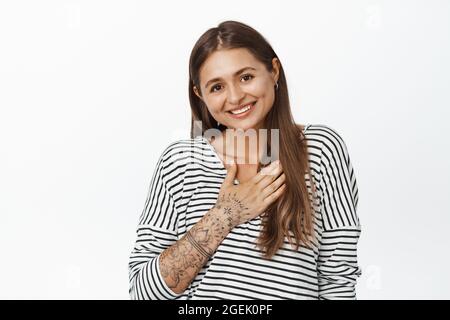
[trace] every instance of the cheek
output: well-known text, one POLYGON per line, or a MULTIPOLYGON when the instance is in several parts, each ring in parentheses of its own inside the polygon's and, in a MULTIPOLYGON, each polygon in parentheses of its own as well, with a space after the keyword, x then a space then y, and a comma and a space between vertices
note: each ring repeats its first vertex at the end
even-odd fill
POLYGON ((264 95, 267 88, 266 82, 264 81, 255 81, 248 87, 251 92, 255 95, 259 96, 263 96, 264 95))
POLYGON ((265 86, 264 90, 262 90, 258 96, 261 102, 261 112, 266 113, 271 109, 275 100, 275 94, 274 89, 270 86, 265 86))
POLYGON ((249 89, 252 93, 255 96, 266 99, 271 97, 272 95, 273 97, 273 92, 269 91, 272 89, 271 86, 270 81, 262 80, 260 81, 255 81, 249 89))
POLYGON ((210 113, 214 115, 216 113, 220 112, 221 109, 224 102, 222 97, 217 96, 213 96, 215 97, 209 97, 205 102, 208 107, 208 109, 210 112, 210 113))

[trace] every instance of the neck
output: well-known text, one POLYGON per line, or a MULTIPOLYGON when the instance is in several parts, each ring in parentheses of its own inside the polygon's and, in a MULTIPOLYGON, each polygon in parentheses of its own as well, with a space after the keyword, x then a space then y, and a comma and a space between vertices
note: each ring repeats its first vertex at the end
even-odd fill
POLYGON ((225 130, 222 134, 222 142, 220 146, 222 153, 226 158, 234 160, 237 164, 252 165, 257 164, 261 158, 262 148, 259 146, 264 146, 267 136, 260 134, 259 130, 255 130, 254 135, 251 129, 249 132, 244 132, 232 129, 230 130, 225 130))

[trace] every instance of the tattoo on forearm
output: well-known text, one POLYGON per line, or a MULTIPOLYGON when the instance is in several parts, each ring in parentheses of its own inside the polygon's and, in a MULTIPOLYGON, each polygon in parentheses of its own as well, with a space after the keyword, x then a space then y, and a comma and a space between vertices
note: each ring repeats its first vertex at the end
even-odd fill
POLYGON ((170 288, 186 288, 213 254, 218 246, 230 231, 244 218, 249 216, 248 208, 236 197, 236 194, 229 194, 226 196, 222 195, 218 200, 212 210, 218 210, 221 214, 207 214, 185 234, 186 241, 178 241, 172 246, 163 251, 160 257, 160 267, 161 273, 170 288))
MULTIPOLYGON (((194 239, 189 231, 187 231, 186 236, 187 240, 205 257, 208 258, 213 255, 211 254, 213 253, 208 252, 194 239)), ((208 231, 209 230, 205 230, 206 234, 208 231)))
POLYGON ((160 259, 161 268, 161 273, 163 277, 168 279, 168 286, 171 288, 176 288, 189 277, 189 268, 196 268, 203 264, 204 257, 194 248, 190 245, 179 241, 178 243, 162 252, 160 259))

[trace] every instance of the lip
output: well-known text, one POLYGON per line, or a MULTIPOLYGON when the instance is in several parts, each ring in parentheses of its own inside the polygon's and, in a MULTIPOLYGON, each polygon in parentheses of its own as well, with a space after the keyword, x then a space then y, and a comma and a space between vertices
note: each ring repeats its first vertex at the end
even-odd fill
MULTIPOLYGON (((254 101, 251 105, 249 110, 248 110, 245 112, 238 114, 234 114, 229 111, 227 112, 232 118, 239 119, 243 118, 249 115, 253 110, 257 101, 254 101)), ((242 108, 243 107, 241 107, 232 110, 238 110, 242 108)))
POLYGON ((242 105, 234 109, 230 110, 227 111, 233 111, 241 109, 245 106, 249 104, 253 104, 257 101, 252 101, 254 102, 249 102, 242 105))

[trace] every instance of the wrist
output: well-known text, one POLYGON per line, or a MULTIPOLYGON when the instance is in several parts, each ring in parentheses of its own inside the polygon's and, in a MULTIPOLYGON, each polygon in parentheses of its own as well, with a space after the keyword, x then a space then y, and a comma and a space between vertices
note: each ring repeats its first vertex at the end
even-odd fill
POLYGON ((219 222, 220 226, 225 228, 226 233, 228 234, 232 229, 238 225, 232 211, 228 210, 224 210, 226 209, 222 207, 213 206, 215 207, 211 208, 209 212, 208 212, 214 220, 219 222))

